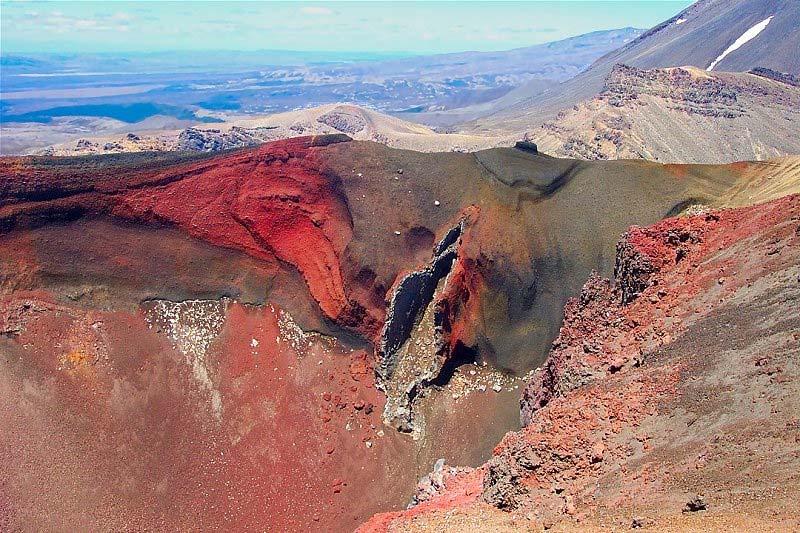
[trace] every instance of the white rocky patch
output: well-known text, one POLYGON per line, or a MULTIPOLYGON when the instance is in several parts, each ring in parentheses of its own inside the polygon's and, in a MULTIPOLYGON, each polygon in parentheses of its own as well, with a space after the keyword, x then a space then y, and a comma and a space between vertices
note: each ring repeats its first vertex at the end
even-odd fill
POLYGON ((278 310, 277 317, 277 322, 279 333, 278 342, 288 343, 295 352, 299 355, 305 352, 308 348, 311 341, 310 336, 296 323, 291 315, 287 312, 282 310, 278 310))
POLYGON ((765 29, 774 16, 771 16, 766 19, 758 23, 746 31, 718 57, 712 62, 706 70, 710 71, 721 61, 728 55, 756 37, 765 29))
POLYGON ((684 23, 687 20, 684 18, 678 18, 674 23, 675 25, 679 25, 684 23))
POLYGON ((145 306, 145 319, 149 328, 160 327, 164 333, 173 343, 173 347, 184 355, 187 363, 191 367, 194 378, 202 388, 208 391, 212 410, 218 421, 222 418, 222 401, 220 392, 214 386, 207 358, 210 346, 223 329, 228 303, 227 299, 221 300, 191 300, 176 302, 161 300, 150 302, 145 306))

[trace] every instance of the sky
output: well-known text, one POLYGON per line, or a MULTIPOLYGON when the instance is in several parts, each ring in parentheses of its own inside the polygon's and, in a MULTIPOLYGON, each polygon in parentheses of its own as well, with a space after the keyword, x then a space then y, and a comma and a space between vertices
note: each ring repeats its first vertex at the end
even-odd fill
POLYGON ((629 0, 625 1, 577 0, 518 2, 362 2, 168 2, 164 1, 46 2, 20 2, 1 0, 0 5, 0 46, 4 54, 44 52, 72 53, 193 51, 210 50, 290 50, 305 51, 403 53, 419 54, 479 50, 484 51, 503 50, 557 40, 596 30, 629 27, 648 28, 672 16, 693 2, 685 0, 629 0))

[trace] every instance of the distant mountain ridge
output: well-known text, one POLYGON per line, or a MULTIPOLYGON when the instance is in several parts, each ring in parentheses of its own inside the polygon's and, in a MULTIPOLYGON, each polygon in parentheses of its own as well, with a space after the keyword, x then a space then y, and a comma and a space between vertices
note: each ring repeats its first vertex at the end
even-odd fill
POLYGON ((617 63, 645 69, 690 66, 706 69, 749 30, 769 19, 769 23, 755 37, 727 55, 714 65, 714 71, 745 72, 758 67, 795 75, 800 74, 800 3, 796 0, 701 0, 671 18, 652 28, 630 42, 598 59, 583 73, 543 93, 521 95, 513 102, 503 102, 491 112, 464 126, 471 131, 526 131, 554 118, 557 113, 602 91, 606 77, 617 63))
POLYGON ((431 110, 473 107, 506 96, 514 101, 518 92, 539 93, 580 72, 599 57, 639 36, 645 30, 626 28, 596 32, 524 48, 495 52, 473 52, 349 62, 313 61, 309 54, 265 52, 261 58, 257 53, 227 54, 212 51, 202 57, 186 53, 122 56, 118 54, 75 56, 4 56, 1 109, 5 117, 25 118, 25 124, 3 124, 3 153, 21 153, 84 138, 105 137, 154 131, 152 123, 161 120, 160 106, 169 105, 174 118, 165 129, 188 128, 192 119, 205 120, 209 117, 230 121, 343 102, 348 102, 420 123, 431 110), (133 106, 147 105, 152 112, 141 123, 126 124, 107 119, 125 114, 133 106), (86 119, 88 102, 102 111, 91 120, 86 119), (51 116, 58 120, 44 126, 29 124, 31 119, 45 120, 51 116))
POLYGON ((562 81, 572 77, 587 67, 606 50, 611 51, 635 39, 646 30, 627 27, 618 29, 596 31, 560 40, 509 50, 490 52, 475 51, 419 56, 376 62, 355 63, 341 70, 354 75, 369 77, 379 76, 386 77, 414 75, 420 79, 441 79, 471 76, 501 75, 511 77, 541 78, 562 81))
POLYGON ((330 104, 311 108, 265 116, 241 119, 219 124, 190 127, 179 130, 135 133, 98 137, 84 137, 68 143, 63 143, 36 150, 37 154, 67 156, 150 151, 154 152, 175 151, 210 152, 254 146, 271 141, 311 135, 345 134, 356 140, 379 142, 388 146, 424 152, 465 152, 512 144, 515 139, 438 133, 424 126, 352 104, 330 104))

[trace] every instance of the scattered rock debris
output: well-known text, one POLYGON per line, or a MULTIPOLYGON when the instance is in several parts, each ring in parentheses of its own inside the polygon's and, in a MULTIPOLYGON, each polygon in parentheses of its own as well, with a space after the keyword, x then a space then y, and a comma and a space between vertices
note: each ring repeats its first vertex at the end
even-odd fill
POLYGON ((707 503, 702 495, 697 495, 688 501, 685 505, 682 511, 685 513, 703 511, 707 510, 707 503))

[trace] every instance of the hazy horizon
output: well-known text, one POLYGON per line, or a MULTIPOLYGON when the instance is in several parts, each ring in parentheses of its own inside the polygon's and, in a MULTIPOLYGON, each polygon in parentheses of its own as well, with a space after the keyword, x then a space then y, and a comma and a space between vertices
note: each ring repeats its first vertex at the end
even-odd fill
POLYGON ((448 53, 466 51, 499 51, 556 41, 590 32, 628 27, 648 28, 674 15, 693 2, 686 0, 644 0, 622 1, 581 0, 566 2, 545 1, 521 4, 506 2, 430 2, 364 3, 276 2, 272 3, 222 2, 2 2, 2 55, 55 53, 70 54, 193 52, 249 52, 264 51, 344 55, 373 54, 377 57, 448 53))

